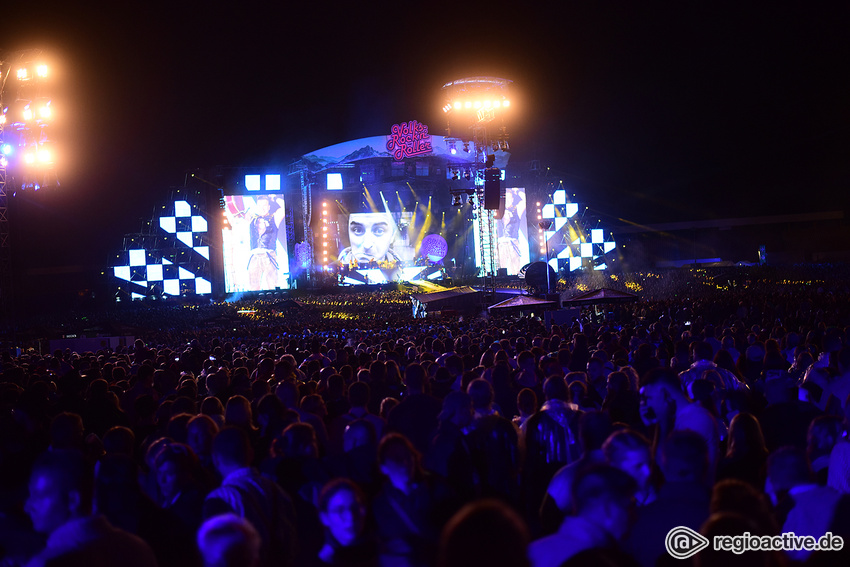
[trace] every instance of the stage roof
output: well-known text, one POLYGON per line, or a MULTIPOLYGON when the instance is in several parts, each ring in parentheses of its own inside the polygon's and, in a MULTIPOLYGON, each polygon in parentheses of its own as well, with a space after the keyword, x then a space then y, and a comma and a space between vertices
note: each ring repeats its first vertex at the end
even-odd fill
POLYGON ((422 303, 431 303, 439 301, 447 300, 456 298, 471 294, 477 294, 481 292, 469 286, 451 288, 444 291, 429 293, 412 294, 411 297, 422 303))

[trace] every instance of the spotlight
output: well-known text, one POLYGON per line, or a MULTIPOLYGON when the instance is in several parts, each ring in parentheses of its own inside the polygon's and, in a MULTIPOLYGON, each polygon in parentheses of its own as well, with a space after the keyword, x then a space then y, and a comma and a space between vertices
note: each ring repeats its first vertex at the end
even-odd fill
POLYGON ((461 109, 462 103, 458 101, 454 102, 454 109, 458 109, 457 110, 461 109))
POLYGON ((468 109, 472 108, 472 102, 470 101, 466 101, 464 105, 465 108, 468 109))
POLYGON ((464 177, 467 181, 468 180, 471 178, 471 173, 469 169, 466 169, 464 172, 464 177))
POLYGON ((0 151, 2 151, 2 154, 9 156, 13 151, 13 147, 11 144, 5 143, 0 147, 0 151))
POLYGON ((33 117, 33 113, 29 105, 26 105, 22 113, 24 121, 30 121, 33 117))
POLYGON ((473 194, 469 194, 468 199, 468 201, 467 201, 469 205, 474 205, 474 196, 473 194))
POLYGON ((502 102, 502 106, 505 107, 509 107, 510 105, 510 101, 508 100, 506 100, 502 102))
POLYGON ((37 66, 36 71, 38 76, 42 78, 43 78, 47 77, 48 73, 48 69, 47 65, 42 64, 37 66))
POLYGON ((461 195, 457 194, 453 196, 452 206, 458 207, 462 206, 463 202, 462 201, 461 195))
POLYGON ((463 151, 466 153, 470 152, 469 151, 469 144, 468 142, 464 142, 463 145, 463 151))
POLYGON ((20 80, 26 80, 30 77, 28 77, 28 72, 26 68, 21 68, 17 70, 17 78, 20 80))
POLYGON ((452 173, 452 180, 459 180, 460 178, 460 174, 459 170, 454 170, 452 173))

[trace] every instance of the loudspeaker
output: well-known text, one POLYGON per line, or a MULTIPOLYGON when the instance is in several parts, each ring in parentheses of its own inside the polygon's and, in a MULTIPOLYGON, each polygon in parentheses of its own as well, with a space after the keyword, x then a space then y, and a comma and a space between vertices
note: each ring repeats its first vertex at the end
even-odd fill
POLYGON ((485 176, 484 187, 484 208, 488 210, 498 210, 500 206, 500 185, 501 169, 493 167, 485 169, 484 176, 485 176))

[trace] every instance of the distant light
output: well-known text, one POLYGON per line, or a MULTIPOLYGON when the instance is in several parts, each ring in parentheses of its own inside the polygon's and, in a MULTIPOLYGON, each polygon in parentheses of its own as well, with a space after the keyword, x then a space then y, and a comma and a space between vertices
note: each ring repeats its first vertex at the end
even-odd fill
POLYGON ((508 107, 510 106, 510 102, 509 100, 505 100, 502 104, 503 107, 508 107))
POLYGON ((458 152, 457 151, 456 147, 451 147, 450 152, 453 156, 454 155, 458 152))
POLYGON ((47 65, 43 64, 37 66, 36 71, 38 76, 43 78, 47 76, 48 74, 48 69, 47 65))
POLYGON ((17 78, 20 80, 27 80, 28 78, 28 72, 26 68, 19 68, 17 72, 17 78))
POLYGON ((3 144, 1 149, 0 150, 5 155, 11 155, 13 151, 13 147, 11 144, 5 143, 7 144, 3 144))
POLYGON ((460 101, 456 101, 455 103, 454 101, 454 109, 461 109, 462 105, 460 101))
POLYGON ((24 120, 28 121, 32 119, 33 117, 33 113, 29 105, 26 105, 22 113, 23 117, 24 120))
POLYGON ((472 108, 472 102, 470 101, 466 101, 464 105, 465 108, 468 109, 472 108))

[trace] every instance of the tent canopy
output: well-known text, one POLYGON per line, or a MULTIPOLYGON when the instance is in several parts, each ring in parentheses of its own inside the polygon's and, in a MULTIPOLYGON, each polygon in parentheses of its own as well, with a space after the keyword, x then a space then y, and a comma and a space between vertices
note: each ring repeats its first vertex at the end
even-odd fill
POLYGON ((495 304, 488 307, 488 310, 528 309, 540 307, 542 308, 553 307, 557 307, 557 302, 542 299, 530 296, 518 295, 495 304))
POLYGON ((631 293, 605 288, 601 288, 579 294, 563 302, 563 306, 574 306, 613 303, 628 303, 638 301, 638 296, 631 293))

